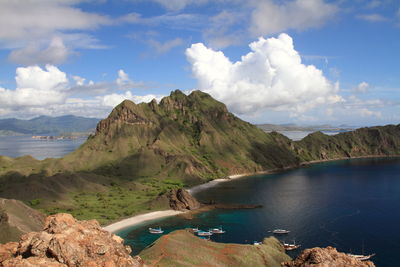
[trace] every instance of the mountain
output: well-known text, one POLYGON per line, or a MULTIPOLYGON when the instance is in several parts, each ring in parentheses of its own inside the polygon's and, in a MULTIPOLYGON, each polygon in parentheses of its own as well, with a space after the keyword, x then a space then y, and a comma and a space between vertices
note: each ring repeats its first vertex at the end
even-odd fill
POLYGON ((48 159, 40 161, 28 156, 17 158, 0 157, 0 197, 19 199, 46 213, 68 212, 80 219, 97 219, 103 224, 145 211, 164 209, 170 207, 168 202, 158 197, 171 190, 194 185, 235 174, 280 170, 316 161, 369 156, 389 156, 400 155, 400 125, 364 128, 331 136, 316 132, 299 141, 293 141, 277 132, 267 133, 255 126, 238 118, 227 110, 226 106, 205 93, 196 90, 187 96, 177 89, 158 103, 155 100, 149 103, 135 104, 127 99, 116 107, 107 118, 97 124, 96 131, 88 140, 75 151, 60 159, 48 159))
POLYGON ((89 132, 95 129, 97 123, 100 119, 79 117, 71 115, 65 115, 67 116, 54 117, 42 116, 28 120, 22 120, 13 118, 11 119, 0 119, 0 132, 2 131, 5 133, 22 134, 39 135, 43 134, 60 135, 65 133, 80 132, 89 132))

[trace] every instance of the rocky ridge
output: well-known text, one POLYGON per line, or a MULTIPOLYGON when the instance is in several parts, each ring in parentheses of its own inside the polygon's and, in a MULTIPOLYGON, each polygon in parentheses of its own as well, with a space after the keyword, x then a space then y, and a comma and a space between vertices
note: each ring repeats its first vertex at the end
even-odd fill
POLYGON ((344 253, 338 252, 335 248, 331 247, 323 248, 315 247, 317 248, 305 249, 295 260, 288 262, 282 263, 282 267, 375 267, 374 263, 370 261, 362 261, 355 258, 344 253))
POLYGON ((46 218, 43 231, 39 232, 31 232, 22 236, 19 242, 11 242, 6 244, 0 245, 0 267, 28 267, 32 266, 45 267, 73 267, 77 266, 98 267, 137 267, 144 266, 142 261, 139 256, 134 258, 130 256, 131 250, 130 246, 124 246, 123 239, 106 231, 102 230, 97 221, 77 221, 69 214, 57 214, 46 218))
POLYGON ((169 200, 169 204, 171 208, 171 209, 181 211, 189 210, 193 210, 197 209, 201 207, 201 205, 187 190, 183 189, 174 189, 176 190, 171 190, 168 195, 169 200))

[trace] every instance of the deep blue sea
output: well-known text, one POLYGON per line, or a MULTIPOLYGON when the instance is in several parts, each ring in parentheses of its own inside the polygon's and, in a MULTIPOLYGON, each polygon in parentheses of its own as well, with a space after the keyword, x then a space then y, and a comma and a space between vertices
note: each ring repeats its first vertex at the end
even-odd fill
POLYGON ((37 159, 54 158, 58 158, 63 156, 77 149, 82 143, 86 141, 87 137, 82 137, 77 139, 71 140, 40 140, 34 139, 30 136, 0 136, 0 155, 5 156, 14 157, 18 157, 26 155, 30 155, 37 159))
MULTIPOLYGON (((205 231, 210 227, 222 226, 228 233, 211 238, 218 242, 252 243, 270 235, 269 230, 279 228, 287 229, 292 232, 286 236, 278 237, 282 240, 289 241, 295 240, 305 248, 320 246, 335 246, 339 251, 366 254, 377 253, 373 260, 377 266, 394 266, 398 263, 397 254, 400 250, 400 158, 392 159, 367 159, 347 160, 317 164, 276 174, 247 177, 228 182, 221 183, 216 186, 197 193, 196 197, 203 201, 214 200, 221 203, 241 203, 262 204, 263 208, 248 210, 216 210, 199 214, 193 221, 175 217, 160 220, 123 230, 118 233, 133 247, 134 253, 137 253, 157 239, 157 235, 148 234, 147 227, 160 226, 168 232, 178 229, 197 226, 205 231)), ((297 256, 294 251, 291 256, 297 256)))

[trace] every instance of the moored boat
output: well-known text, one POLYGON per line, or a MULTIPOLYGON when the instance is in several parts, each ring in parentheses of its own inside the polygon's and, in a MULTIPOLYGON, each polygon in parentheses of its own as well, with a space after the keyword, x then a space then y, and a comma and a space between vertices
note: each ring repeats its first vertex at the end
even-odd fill
POLYGON ((261 245, 262 243, 263 242, 254 241, 254 243, 252 244, 257 245, 261 245))
POLYGON ((189 229, 195 233, 199 232, 200 230, 199 231, 198 227, 194 228, 191 228, 189 229))
POLYGON ((213 233, 209 231, 201 231, 201 230, 197 232, 197 235, 200 236, 211 236, 213 233))
POLYGON ((287 234, 291 232, 288 230, 280 229, 276 229, 269 232, 272 232, 274 234, 287 234))
POLYGON ((296 244, 294 240, 294 242, 292 244, 284 242, 282 244, 285 250, 288 251, 294 250, 299 248, 301 245, 296 244))
POLYGON ((372 257, 376 255, 375 253, 368 255, 357 255, 348 253, 347 255, 355 258, 361 261, 365 261, 370 259, 372 257))
POLYGON ((154 234, 162 234, 164 232, 161 228, 161 227, 157 228, 149 228, 149 233, 154 234))
POLYGON ((208 231, 214 234, 222 234, 226 232, 227 231, 222 230, 222 227, 218 228, 208 229, 210 230, 208 231))

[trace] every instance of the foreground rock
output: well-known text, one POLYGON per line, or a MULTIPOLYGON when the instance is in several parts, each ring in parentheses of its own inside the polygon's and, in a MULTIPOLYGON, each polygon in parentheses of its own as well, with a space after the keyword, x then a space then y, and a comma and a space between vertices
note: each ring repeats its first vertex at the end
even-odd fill
POLYGON ((0 198, 0 243, 4 243, 12 241, 18 241, 22 234, 34 231, 40 231, 43 227, 46 216, 38 211, 35 210, 26 205, 22 202, 18 200, 10 199, 6 199, 0 198))
POLYGON ((183 189, 176 189, 171 191, 168 195, 169 203, 170 207, 174 210, 182 211, 189 210, 194 210, 200 208, 201 205, 187 190, 183 189))
POLYGON ((308 249, 304 250, 295 260, 290 262, 286 262, 281 265, 284 267, 345 267, 375 267, 374 263, 370 261, 361 261, 355 258, 344 253, 338 252, 334 247, 321 248, 315 247, 317 248, 308 249))
POLYGON ((47 217, 43 231, 39 232, 33 232, 23 235, 18 243, 14 242, 8 243, 0 246, 0 267, 26 267, 30 266, 49 267, 70 267, 74 266, 101 267, 128 267, 143 266, 143 263, 139 257, 133 258, 129 255, 131 251, 130 247, 123 245, 123 240, 119 237, 101 229, 97 221, 78 221, 68 214, 59 214, 47 217))

